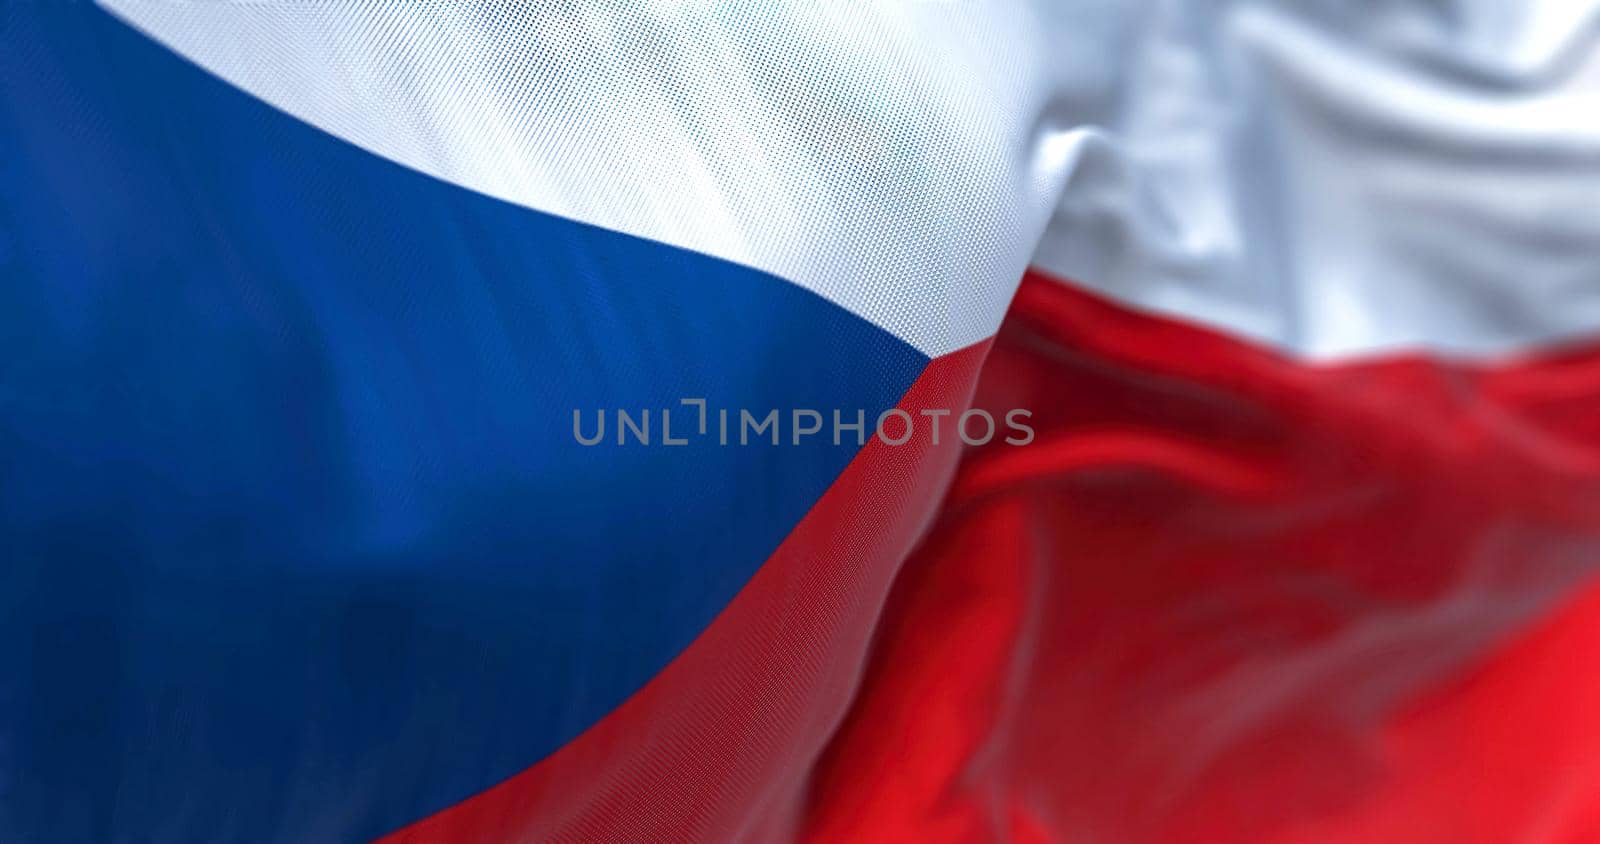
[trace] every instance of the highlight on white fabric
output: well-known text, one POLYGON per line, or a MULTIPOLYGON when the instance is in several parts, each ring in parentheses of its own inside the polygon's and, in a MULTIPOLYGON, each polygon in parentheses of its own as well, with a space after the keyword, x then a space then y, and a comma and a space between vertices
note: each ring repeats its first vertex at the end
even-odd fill
POLYGON ((1083 131, 1074 154, 1076 165, 1035 261, 1042 268, 1130 304, 1228 330, 1316 360, 1413 349, 1477 356, 1521 353, 1559 342, 1600 337, 1600 27, 1594 0, 1409 0, 1372 5, 1330 0, 1131 3, 1124 13, 1137 18, 1107 122, 1083 131))

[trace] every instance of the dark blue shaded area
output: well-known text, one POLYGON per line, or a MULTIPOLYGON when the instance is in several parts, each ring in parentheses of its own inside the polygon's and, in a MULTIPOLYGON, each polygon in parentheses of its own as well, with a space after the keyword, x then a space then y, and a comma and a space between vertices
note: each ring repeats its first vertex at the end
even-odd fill
POLYGON ((804 447, 579 447, 571 437, 572 408, 659 407, 699 395, 722 407, 887 409, 927 362, 906 344, 802 289, 748 268, 502 203, 407 170, 334 139, 237 91, 85 4, 27 3, 0 8, 0 350, 0 841, 350 841, 386 832, 467 797, 534 763, 610 711, 691 641, 747 580, 853 455, 855 448, 804 447))

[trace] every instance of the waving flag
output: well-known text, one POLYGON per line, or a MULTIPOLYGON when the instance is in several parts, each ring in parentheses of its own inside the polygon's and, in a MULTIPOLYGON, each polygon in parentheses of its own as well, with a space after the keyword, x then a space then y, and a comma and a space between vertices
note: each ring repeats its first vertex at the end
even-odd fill
POLYGON ((1591 3, 1395 3, 1357 15, 1323 3, 903 2, 102 2, 0 4, 0 841, 40 841, 1571 841, 1600 835, 1591 684, 1575 669, 1600 632, 1584 585, 1600 549, 1600 214, 1600 80, 1591 3))

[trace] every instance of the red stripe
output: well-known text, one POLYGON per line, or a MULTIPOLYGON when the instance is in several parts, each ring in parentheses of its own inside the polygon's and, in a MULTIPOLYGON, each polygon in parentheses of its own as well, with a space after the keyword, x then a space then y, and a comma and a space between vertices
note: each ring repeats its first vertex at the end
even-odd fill
MULTIPOLYGON (((1600 644, 1600 591, 1570 607, 1540 633, 1488 658, 1585 580, 1600 551, 1600 348, 1476 366, 1415 356, 1315 367, 1201 329, 1132 312, 1037 276, 1026 279, 985 371, 976 406, 1033 408, 1040 439, 1028 448, 991 447, 968 452, 934 533, 900 576, 875 635, 872 628, 897 555, 916 534, 949 459, 871 444, 720 619, 650 685, 573 744, 511 781, 394 836, 415 841, 703 840, 1040 841, 1586 841, 1600 839, 1600 732, 1592 718, 1600 687, 1581 666, 1600 644), (869 634, 878 637, 865 681, 855 686, 869 634), (856 702, 823 751, 853 690, 856 702)), ((933 365, 901 406, 958 404, 981 348, 933 365)))
MULTIPOLYGON (((898 448, 871 440, 739 595, 690 647, 627 702, 561 750, 508 781, 388 837, 391 842, 722 841, 742 834, 767 841, 797 821, 807 772, 847 706, 860 671, 871 631, 896 567, 929 520, 957 456, 948 440, 937 450, 921 436, 898 448)), ((965 406, 988 342, 933 360, 899 404, 913 414, 923 408, 965 406)))
POLYGON ((1586 598, 1549 631, 1486 666, 1487 656, 1576 590, 1600 560, 1600 346, 1481 366, 1411 355, 1335 366, 1311 366, 1206 330, 1134 312, 1036 275, 1026 279, 982 375, 976 407, 1032 407, 1039 440, 1025 449, 989 446, 966 455, 938 525, 895 584, 863 691, 815 776, 807 828, 811 840, 917 841, 1600 841, 1600 723, 1594 719, 1600 684, 1588 667, 1600 642, 1600 599, 1586 598))

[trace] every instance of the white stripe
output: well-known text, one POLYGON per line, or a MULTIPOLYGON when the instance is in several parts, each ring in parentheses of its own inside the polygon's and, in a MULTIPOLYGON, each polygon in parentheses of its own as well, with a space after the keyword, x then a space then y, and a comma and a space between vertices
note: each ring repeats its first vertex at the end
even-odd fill
POLYGON ((1208 323, 1312 357, 1342 357, 1414 346, 1470 354, 1499 354, 1600 332, 1600 52, 1592 0, 1454 0, 1373 4, 1239 1, 1219 3, 1158 3, 1128 9, 1146 27, 1128 52, 1116 118, 1078 137, 1075 169, 1036 260, 1042 267, 1135 305, 1208 323))
POLYGON ((700 0, 489 3, 467 0, 370 2, 287 0, 245 3, 103 0, 103 5, 180 54, 265 101, 345 140, 417 170, 511 202, 752 265, 809 288, 936 356, 991 335, 1043 226, 1062 176, 1060 148, 1039 115, 1049 95, 1037 70, 1047 41, 1025 5, 916 0, 880 3, 831 0, 738 4, 700 0))

